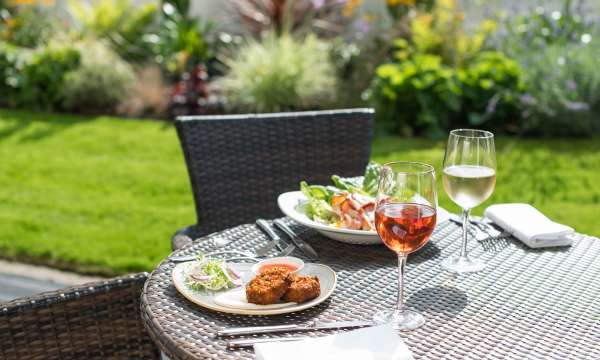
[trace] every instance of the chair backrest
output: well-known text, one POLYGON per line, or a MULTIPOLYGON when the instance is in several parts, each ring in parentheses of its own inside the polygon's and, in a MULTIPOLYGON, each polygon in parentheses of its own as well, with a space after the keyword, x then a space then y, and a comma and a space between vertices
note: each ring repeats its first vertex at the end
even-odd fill
POLYGON ((158 359, 159 353, 144 328, 140 313, 140 296, 147 274, 142 273, 41 294, 0 304, 0 359, 6 360, 19 359, 45 360, 68 359, 158 359))
POLYGON ((193 191, 197 215, 197 235, 205 235, 231 226, 254 221, 257 217, 272 218, 281 215, 277 205, 277 196, 281 193, 299 189, 299 181, 304 180, 310 183, 329 184, 332 173, 342 176, 361 176, 369 159, 373 130, 374 111, 370 109, 348 109, 342 110, 284 113, 214 116, 193 116, 176 118, 176 127, 185 157, 193 191))

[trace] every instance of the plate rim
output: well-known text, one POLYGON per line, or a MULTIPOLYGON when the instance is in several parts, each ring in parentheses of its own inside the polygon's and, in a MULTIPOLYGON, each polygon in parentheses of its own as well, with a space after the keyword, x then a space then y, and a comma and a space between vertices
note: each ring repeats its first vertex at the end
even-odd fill
POLYGON ((184 262, 176 265, 172 270, 171 279, 178 293, 186 299, 194 304, 206 309, 217 312, 240 315, 279 315, 301 311, 318 305, 322 303, 326 300, 331 297, 337 286, 337 273, 330 267, 328 265, 316 263, 308 263, 308 264, 324 268, 332 274, 333 274, 333 284, 328 292, 322 298, 313 303, 314 299, 303 304, 278 309, 264 310, 249 310, 230 308, 219 306, 210 306, 203 302, 199 302, 196 298, 189 296, 187 291, 182 290, 183 284, 178 283, 175 278, 176 270, 191 262, 184 262))

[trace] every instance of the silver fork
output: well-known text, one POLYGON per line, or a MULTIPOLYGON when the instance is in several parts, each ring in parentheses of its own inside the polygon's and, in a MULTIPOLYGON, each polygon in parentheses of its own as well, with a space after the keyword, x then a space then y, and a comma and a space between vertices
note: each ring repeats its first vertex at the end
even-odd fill
MULTIPOLYGON (((506 237, 510 235, 510 233, 506 231, 501 231, 497 230, 494 226, 487 222, 476 219, 469 219, 469 222, 474 226, 470 226, 469 229, 475 232, 475 238, 477 241, 494 240, 500 238, 506 237)), ((462 226, 462 219, 460 216, 451 213, 449 218, 452 221, 462 226)))
MULTIPOLYGON (((485 233, 472 221, 469 222, 476 226, 470 226, 469 229, 470 230, 474 232, 475 239, 478 241, 482 241, 490 237, 489 235, 485 233)), ((451 213, 449 217, 450 220, 462 226, 462 218, 459 216, 455 214, 451 213)))

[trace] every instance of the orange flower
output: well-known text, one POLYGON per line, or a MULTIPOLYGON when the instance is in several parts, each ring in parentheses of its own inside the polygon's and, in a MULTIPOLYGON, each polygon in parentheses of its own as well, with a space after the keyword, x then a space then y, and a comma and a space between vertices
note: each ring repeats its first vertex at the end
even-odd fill
POLYGON ((342 15, 346 17, 354 16, 353 15, 354 13, 356 8, 362 3, 362 0, 348 0, 342 10, 342 15))

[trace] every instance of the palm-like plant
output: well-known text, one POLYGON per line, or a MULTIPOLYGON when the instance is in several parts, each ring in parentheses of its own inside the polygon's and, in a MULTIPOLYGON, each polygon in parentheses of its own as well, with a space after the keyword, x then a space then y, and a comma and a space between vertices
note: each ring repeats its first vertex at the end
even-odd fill
POLYGON ((228 0, 229 4, 243 22, 250 33, 259 38, 271 31, 280 34, 284 32, 297 33, 304 33, 313 32, 321 37, 334 36, 342 32, 349 19, 341 14, 345 2, 337 0, 228 0))

